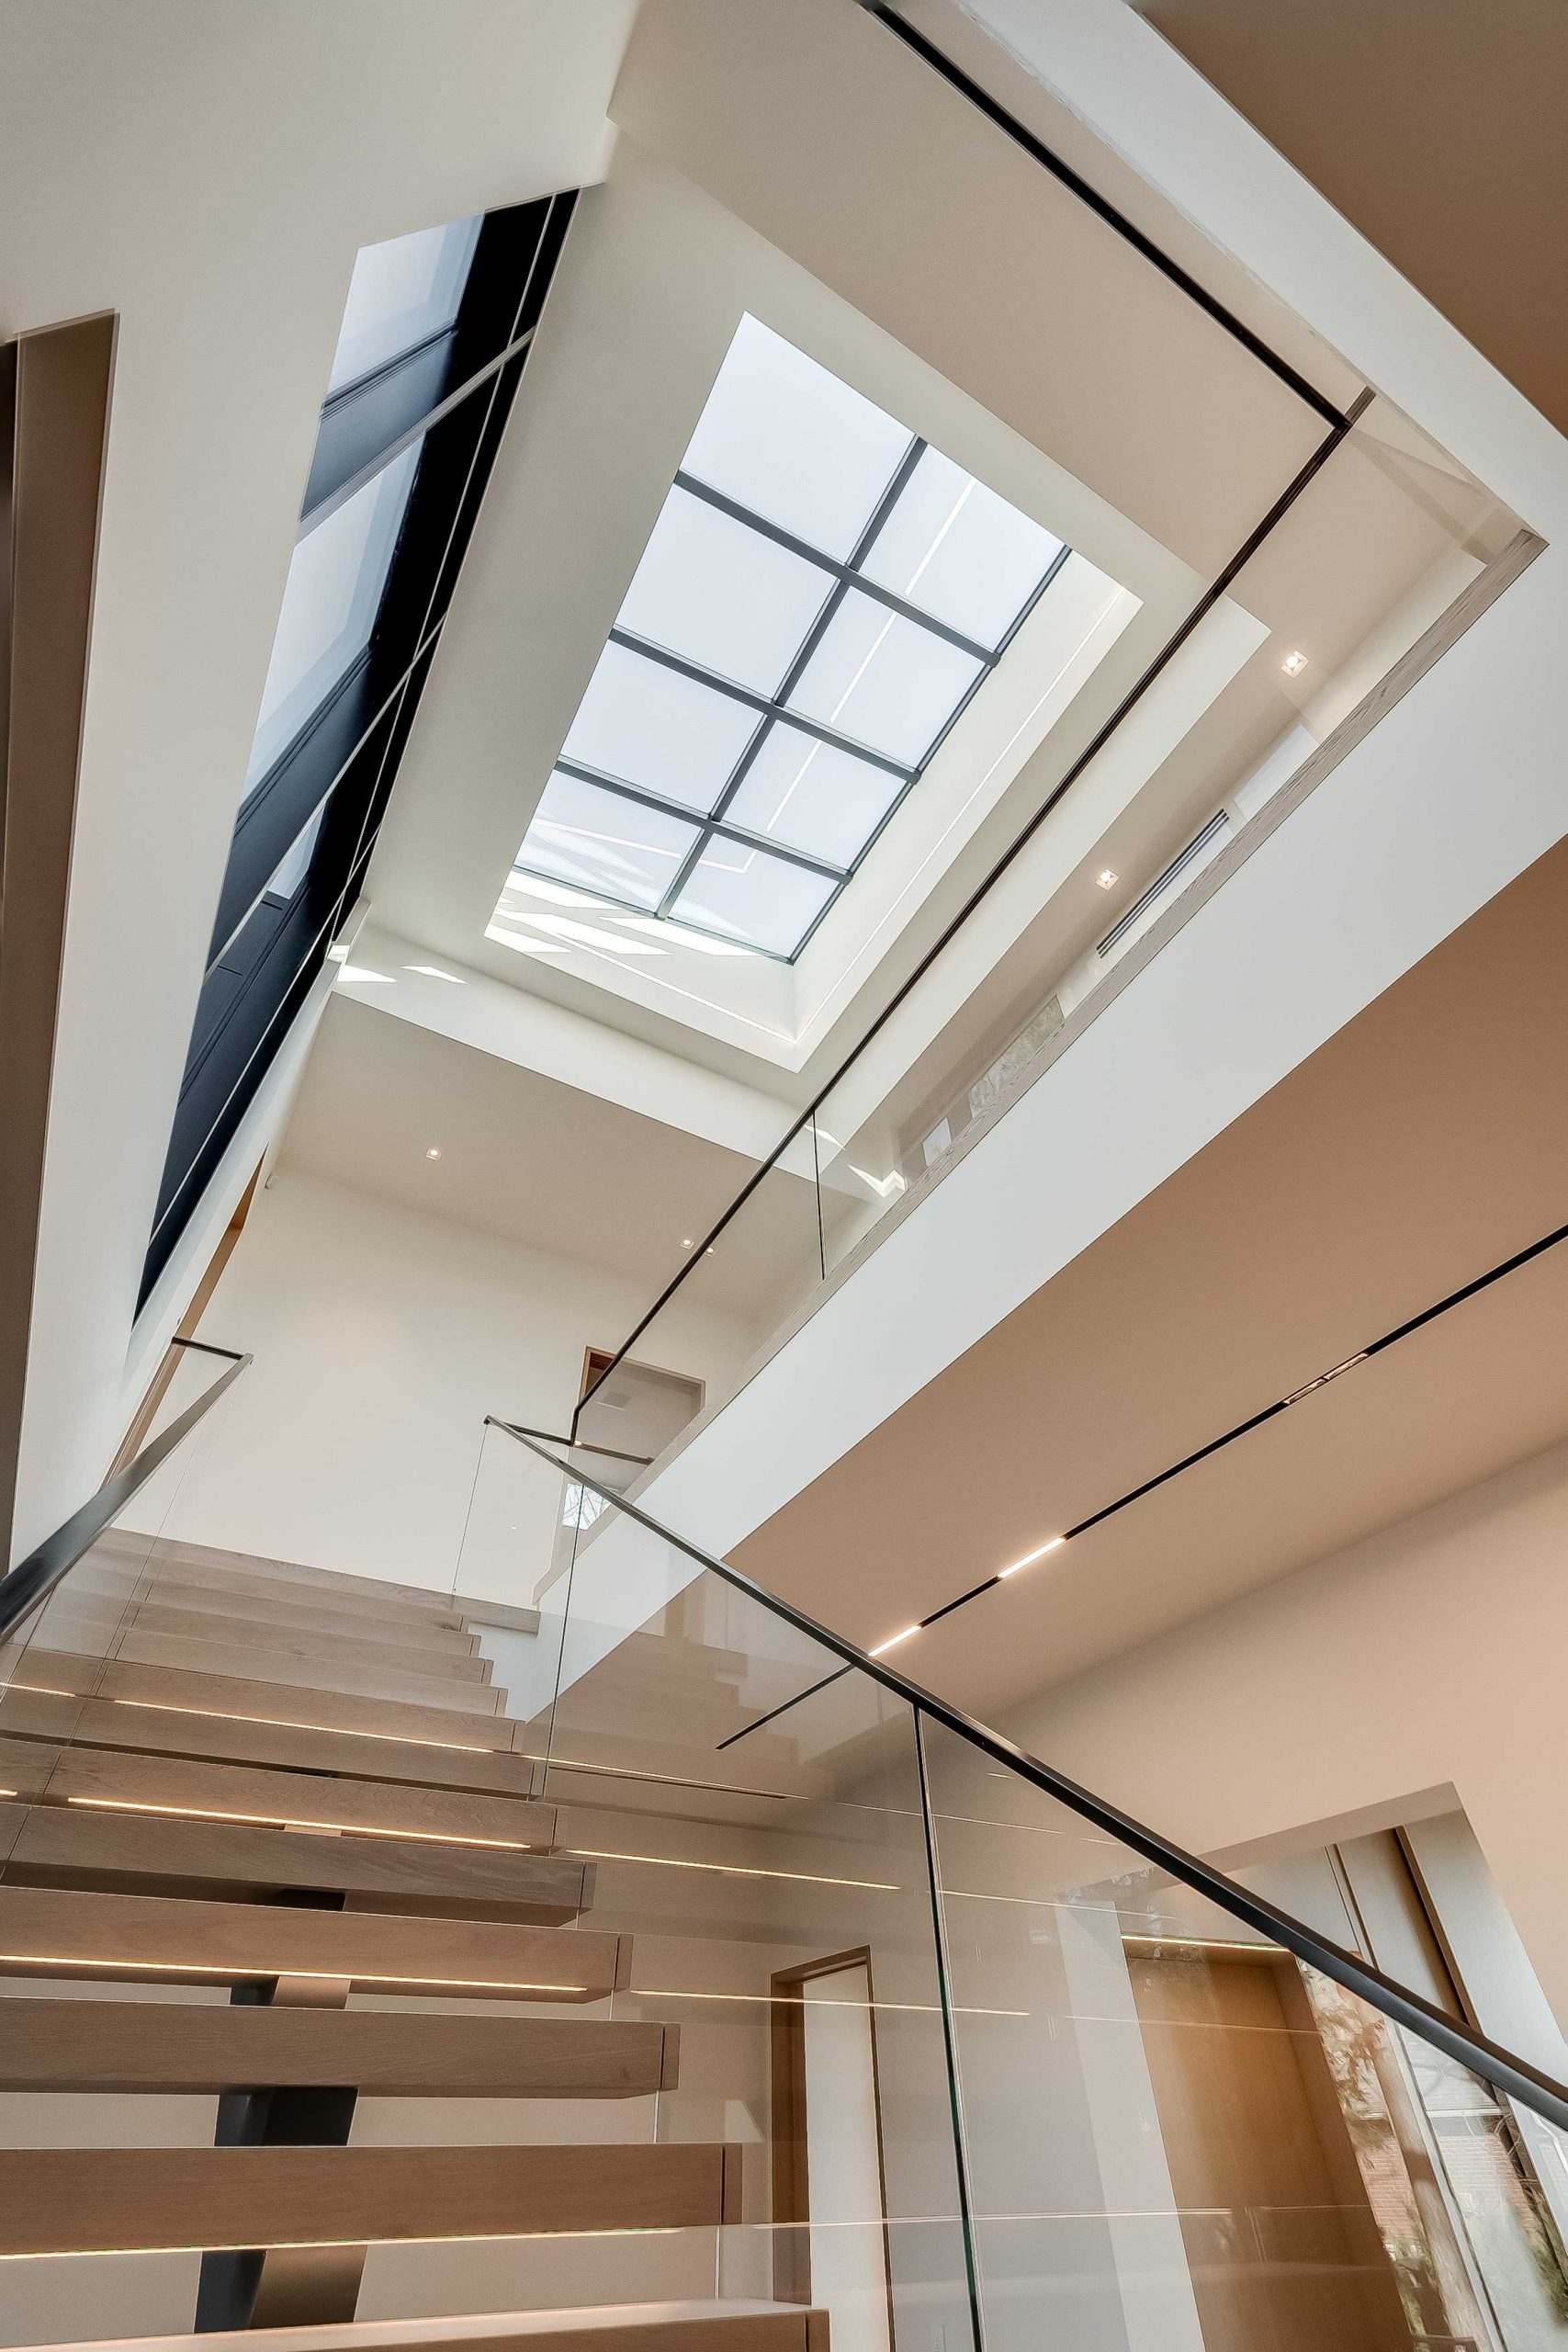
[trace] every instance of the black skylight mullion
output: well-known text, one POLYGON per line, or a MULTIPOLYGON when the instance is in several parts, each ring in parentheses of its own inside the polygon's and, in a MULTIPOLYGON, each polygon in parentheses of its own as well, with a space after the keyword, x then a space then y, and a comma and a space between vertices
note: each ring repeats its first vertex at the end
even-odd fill
POLYGON ((704 843, 716 833, 747 848, 762 850, 784 860, 840 881, 847 879, 849 868, 732 823, 724 823, 646 788, 563 755, 555 762, 555 772, 696 827, 704 843))
MULTIPOLYGON (((608 636, 620 653, 657 664, 696 686, 757 715, 758 723, 738 752, 728 775, 702 815, 694 807, 667 799, 660 790, 628 783, 562 756, 556 767, 583 784, 600 786, 696 829, 652 917, 723 938, 791 964, 814 934, 981 684, 986 681, 1070 551, 1063 543, 993 644, 987 644, 911 601, 900 589, 867 576, 864 568, 930 450, 922 436, 905 432, 901 452, 866 521, 845 555, 832 554, 746 503, 754 477, 739 481, 739 497, 705 481, 701 470, 678 469, 671 488, 736 526, 829 578, 830 584, 779 682, 769 692, 737 681, 617 620, 608 636), (929 708, 935 730, 918 754, 897 757, 791 704, 830 633, 846 704, 864 668, 856 669, 854 647, 865 628, 880 646, 873 607, 887 616, 881 636, 896 626, 947 648, 943 666, 957 653, 969 676, 929 680, 920 716, 929 708), (813 873, 834 888, 787 954, 695 917, 682 904, 709 853, 719 841, 813 873), (789 783, 790 760, 776 734, 780 727, 792 729, 792 739, 892 778, 896 786, 850 856, 849 849, 871 812, 853 800, 818 799, 795 828, 804 840, 825 832, 833 844, 834 858, 784 842, 728 816, 763 755, 784 797, 758 795, 760 820, 778 822, 795 787, 789 783), (943 715, 940 708, 950 692, 955 698, 943 715), (845 626, 852 626, 848 642, 839 644, 845 626)), ((907 696, 886 703, 887 677, 885 672, 880 716, 874 692, 867 707, 868 720, 883 734, 911 736, 907 696)), ((707 594, 725 585, 711 551, 697 558, 707 594)), ((919 673, 919 643, 905 637, 900 659, 919 673)), ((637 766, 635 736, 622 746, 628 765, 637 766)), ((526 839, 516 860, 516 871, 526 873, 526 839)), ((995 594, 985 616, 987 627, 998 619, 995 594)), ((685 783, 684 763, 677 763, 669 780, 685 783)))
MULTIPOLYGON (((871 599, 946 641, 974 659, 989 663, 996 658, 995 649, 971 638, 865 574, 859 569, 897 501, 884 497, 849 560, 840 562, 728 495, 681 471, 675 476, 675 486, 777 543, 787 551, 833 572, 841 586, 852 585, 871 599)), ((895 479, 900 492, 928 445, 918 438, 895 479)))
POLYGON ((609 641, 669 668, 765 716, 773 718, 854 757, 862 759, 908 782, 913 781, 919 770, 888 756, 806 715, 784 709, 766 696, 727 679, 694 662, 617 625, 609 631, 609 641))
MULTIPOLYGON (((872 545, 911 476, 926 446, 919 436, 913 436, 852 549, 849 565, 831 564, 835 582, 773 696, 773 715, 756 730, 710 812, 716 821, 729 807, 754 762, 777 714, 786 706, 847 594, 853 571, 872 545)), ((718 502, 736 520, 773 537, 814 562, 829 561, 806 544, 780 532, 755 513, 728 499, 718 502)), ((705 837, 689 853, 657 910, 660 917, 667 917, 699 865, 706 844, 705 837)))
MULTIPOLYGON (((911 441, 852 548, 849 566, 835 566, 836 582, 798 649, 773 698, 775 711, 783 712, 844 599, 855 567, 863 558, 903 491, 926 445, 916 436, 911 441)), ((743 753, 711 813, 716 820, 728 808, 756 757, 769 728, 760 729, 743 753)), ((756 527, 766 527, 761 518, 736 508, 737 514, 756 527)))

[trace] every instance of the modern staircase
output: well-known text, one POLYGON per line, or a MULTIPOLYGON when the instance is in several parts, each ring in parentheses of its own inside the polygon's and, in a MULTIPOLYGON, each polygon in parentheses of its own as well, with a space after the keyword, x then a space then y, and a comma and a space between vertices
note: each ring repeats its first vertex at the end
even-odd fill
MULTIPOLYGON (((525 1446, 540 1550, 577 1530, 566 1575, 513 1556, 517 1463, 478 1522, 504 1540, 459 1562, 457 1582, 539 1594, 540 1611, 203 1547, 159 1536, 171 1499, 152 1484, 233 1370, 0 1587, 0 2346, 188 2347, 215 2338, 274 2352, 1547 2352, 1568 2313, 1568 2088, 1483 2036, 1395 1905, 1397 1982, 1351 1904, 1305 1920, 1171 1844, 704 1554, 529 1434, 494 1424, 486 1443, 525 1446)), ((1325 1851, 1298 1886, 1338 1884, 1325 1851)))
POLYGON ((630 1937, 592 1925, 596 1862, 559 1849, 558 1809, 536 1797, 544 1769, 460 1606, 415 1589, 183 1545, 149 1546, 110 1534, 96 1548, 89 1577, 112 1597, 60 1594, 15 1668, 0 1704, 0 1971, 22 1986, 0 2001, 0 2092, 216 2098, 212 2146, 0 2148, 0 2255, 14 2257, 199 2251, 196 2326, 265 2346, 275 2327, 303 2346, 573 2344, 576 2352, 632 2352, 665 2344, 761 2352, 820 2352, 821 2314, 751 2297, 392 2321, 353 2328, 367 2244, 626 2233, 716 2233, 741 2218, 741 2149, 731 2143, 655 2137, 659 2101, 679 2083, 679 2024, 605 2014, 630 1978, 630 1937), (552 2102, 575 2126, 558 2145, 530 2103, 521 2144, 355 2144, 360 2101, 437 2102, 552 2102), (591 2126, 611 2102, 642 2102, 642 2137, 591 2126), (112 1589, 129 1577, 131 1596, 116 1616, 112 1589))

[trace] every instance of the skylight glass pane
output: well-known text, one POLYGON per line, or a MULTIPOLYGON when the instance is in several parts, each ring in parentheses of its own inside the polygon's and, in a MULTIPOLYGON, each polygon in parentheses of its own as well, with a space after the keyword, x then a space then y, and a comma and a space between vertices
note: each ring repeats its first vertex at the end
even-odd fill
POLYGON ((520 866, 644 909, 656 908, 673 878, 681 862, 697 837, 697 829, 677 818, 558 773, 552 775, 523 843, 518 861, 520 866))
POLYGON ((761 719, 752 708, 612 642, 603 652, 568 737, 563 755, 706 813, 720 793, 761 719))
POLYGON ((423 445, 415 444, 298 542, 291 560, 247 773, 247 786, 254 783, 268 770, 369 643, 423 445))
POLYGON ((862 566, 867 576, 990 649, 999 644, 1061 549, 1059 539, 934 449, 926 448, 862 566))
POLYGON ((786 956, 794 955, 808 929, 839 887, 831 878, 720 837, 710 842, 671 910, 672 916, 700 924, 730 938, 786 956))
POLYGON ((741 321, 683 458, 683 469, 841 560, 848 558, 911 441, 909 431, 749 314, 741 321))
POLYGON ((903 788, 902 779, 782 724, 770 729, 726 813, 726 820, 842 866, 852 865, 903 788))
POLYGON ((876 751, 913 767, 920 763, 954 709, 982 671, 980 662, 852 588, 835 614, 790 699, 793 707, 876 751))
POLYGON ((829 575, 678 488, 668 496, 620 610, 619 625, 758 693, 770 695, 777 688, 831 585, 829 575))
POLYGON ((329 380, 329 394, 380 367, 455 322, 483 216, 478 216, 363 247, 355 259, 329 380))

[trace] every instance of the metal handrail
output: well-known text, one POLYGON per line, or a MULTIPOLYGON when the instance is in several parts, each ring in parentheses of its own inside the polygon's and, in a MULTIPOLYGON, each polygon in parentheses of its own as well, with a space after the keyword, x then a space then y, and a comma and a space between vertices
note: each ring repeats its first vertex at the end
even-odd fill
POLYGON ((93 1497, 0 1580, 0 1640, 4 1638, 52 1591, 175 1448, 252 1362, 252 1356, 197 1340, 177 1340, 171 1344, 226 1360, 229 1367, 212 1385, 127 1465, 106 1479, 93 1497))
POLYGON ((1568 2132, 1568 2087, 1485 2037, 1205 1862, 1089 1792, 990 1727, 862 1650, 856 1645, 657 1521, 641 1506, 601 1484, 575 1463, 559 1459, 516 1425, 488 1416, 486 1424, 501 1428, 552 1467, 594 1491, 608 1504, 844 1662, 842 1671, 858 1670, 908 1704, 1152 1862, 1247 1927, 1264 1935, 1562 2131, 1568 2132))

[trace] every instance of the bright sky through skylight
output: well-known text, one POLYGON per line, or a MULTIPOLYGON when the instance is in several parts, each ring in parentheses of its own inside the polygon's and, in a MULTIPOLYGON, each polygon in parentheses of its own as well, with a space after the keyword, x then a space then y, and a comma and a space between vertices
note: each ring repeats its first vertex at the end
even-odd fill
POLYGON ((786 960, 797 955, 1065 555, 1062 542, 750 315, 734 337, 518 855, 517 869, 786 960))

